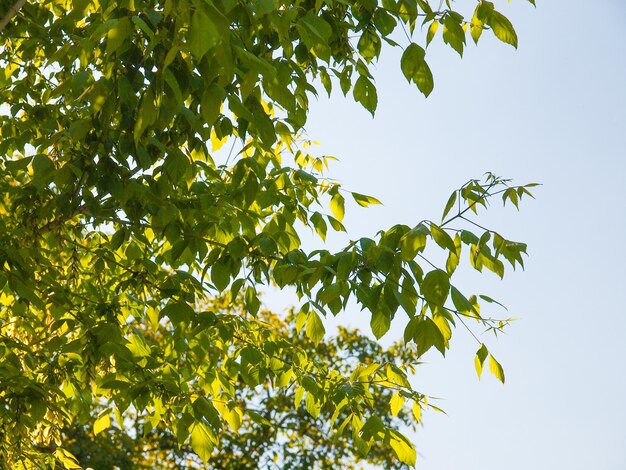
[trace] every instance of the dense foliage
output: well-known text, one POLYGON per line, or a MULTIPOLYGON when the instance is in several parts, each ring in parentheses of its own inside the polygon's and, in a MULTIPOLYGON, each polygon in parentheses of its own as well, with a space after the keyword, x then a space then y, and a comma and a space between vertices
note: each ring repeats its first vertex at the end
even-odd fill
MULTIPOLYGON (((427 96, 433 88, 433 78, 425 58, 425 46, 441 32, 442 40, 462 55, 468 30, 476 43, 484 29, 515 47, 518 41, 512 25, 489 1, 480 1, 467 18, 453 9, 454 3, 417 0, 250 0, 44 0, 0 2, 0 202, 0 461, 11 467, 114 465, 122 468, 163 467, 207 462, 216 468, 277 465, 296 468, 352 465, 359 458, 388 466, 415 463, 415 448, 400 430, 418 421, 428 398, 413 389, 407 378, 420 356, 433 347, 445 353, 455 323, 466 318, 496 330, 507 324, 481 315, 480 303, 494 303, 490 297, 464 294, 451 281, 464 249, 472 266, 504 276, 504 262, 521 266, 526 247, 477 224, 469 216, 497 196, 516 205, 528 189, 489 174, 482 181, 472 180, 451 195, 440 222, 422 221, 411 227, 399 225, 381 231, 375 239, 359 238, 338 252, 301 250, 300 232, 310 226, 323 241, 329 232, 341 230, 346 196, 363 206, 379 203, 375 198, 345 190, 324 175, 331 157, 316 156, 301 137, 311 96, 323 88, 330 94, 337 86, 374 114, 378 99, 370 67, 386 44, 404 49, 399 70, 427 96), (385 351, 359 334, 342 330, 336 338, 326 338, 322 317, 343 311, 351 299, 368 312, 375 337, 383 336, 400 308, 409 316, 403 344, 385 351), (285 321, 262 310, 259 290, 264 284, 295 290, 302 302, 285 321), (425 257, 431 247, 446 252, 446 266, 439 268, 425 257), (412 36, 421 24, 427 33, 422 45, 412 36)), ((479 375, 485 362, 503 382, 503 369, 481 342, 475 361, 479 375)))

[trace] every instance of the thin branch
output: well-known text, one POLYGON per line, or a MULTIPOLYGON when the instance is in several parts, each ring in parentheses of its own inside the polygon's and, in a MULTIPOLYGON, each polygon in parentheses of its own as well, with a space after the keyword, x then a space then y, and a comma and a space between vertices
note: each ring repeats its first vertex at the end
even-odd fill
POLYGON ((26 0, 18 0, 13 6, 9 8, 8 12, 5 15, 0 21, 0 32, 4 30, 4 29, 14 16, 18 15, 17 14, 26 2, 26 0))

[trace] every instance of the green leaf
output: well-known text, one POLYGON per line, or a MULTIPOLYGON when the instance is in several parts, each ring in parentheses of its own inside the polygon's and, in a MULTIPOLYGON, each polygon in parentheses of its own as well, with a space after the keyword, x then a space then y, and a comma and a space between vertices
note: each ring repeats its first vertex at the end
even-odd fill
POLYGON ((372 438, 384 433, 385 431, 385 427, 384 423, 380 417, 376 415, 371 415, 360 430, 362 439, 367 442, 372 438))
POLYGON ((313 343, 317 344, 321 341, 324 336, 325 332, 325 328, 321 319, 318 314, 314 311, 310 311, 307 318, 305 331, 307 337, 311 339, 313 343))
POLYGON ((310 222, 312 223, 315 230, 322 240, 326 240, 327 229, 327 225, 322 215, 318 212, 314 212, 310 218, 310 222))
POLYGON ((486 295, 479 295, 480 298, 489 303, 494 303, 500 306, 506 310, 509 310, 503 304, 486 295))
POLYGON ((256 291, 253 286, 247 286, 244 297, 245 308, 251 315, 256 316, 260 308, 261 302, 256 291))
POLYGON ((444 22, 443 37, 444 42, 449 45, 462 56, 465 43, 465 33, 461 25, 453 16, 448 14, 445 18, 444 22))
POLYGON ((452 252, 456 252, 456 247, 454 241, 443 229, 432 223, 430 225, 430 230, 434 240, 441 248, 449 250, 452 252))
POLYGON ((218 412, 214 405, 206 398, 203 396, 199 396, 193 403, 193 407, 196 418, 203 418, 207 420, 215 429, 219 429, 221 425, 220 417, 218 412))
POLYGON ((354 199, 360 206, 367 207, 370 205, 378 205, 382 204, 379 200, 373 197, 353 192, 351 193, 354 199))
POLYGON ((450 288, 449 276, 445 271, 437 269, 426 274, 420 286, 421 293, 427 301, 435 304, 439 306, 443 306, 448 296, 450 288))
POLYGON ((237 431, 241 425, 241 416, 238 408, 232 406, 234 402, 226 403, 215 402, 215 406, 218 410, 223 419, 225 420, 233 431, 237 431))
POLYGON ((449 345, 449 341, 451 338, 452 333, 451 329, 450 322, 443 314, 439 313, 434 315, 432 319, 434 324, 436 325, 440 332, 444 340, 444 346, 447 348, 449 345))
POLYGON ((71 123, 69 129, 69 134, 71 139, 76 142, 82 142, 93 127, 91 119, 81 119, 71 123))
POLYGON ((476 8, 473 16, 470 23, 470 34, 475 44, 477 44, 482 34, 484 27, 484 22, 479 18, 478 13, 482 3, 483 2, 479 2, 476 8))
POLYGON ((338 232, 346 232, 346 230, 342 223, 333 217, 331 216, 327 216, 327 218, 330 224, 333 229, 334 230, 338 232))
POLYGON ((424 95, 427 96, 431 93, 434 87, 434 82, 431 70, 425 60, 425 52, 423 48, 415 43, 411 43, 404 51, 401 60, 401 68, 406 78, 409 82, 413 81, 424 95))
POLYGON ((389 430, 390 444, 398 459, 403 463, 410 466, 415 466, 416 462, 416 451, 414 447, 407 438, 397 431, 391 429, 389 430))
POLYGON ((449 198, 444 209, 443 214, 441 220, 443 222, 446 216, 454 206, 457 200, 457 197, 458 191, 454 191, 449 198))
POLYGON ((141 338, 138 334, 133 334, 128 338, 128 342, 127 347, 132 353, 136 358, 146 357, 151 355, 151 350, 141 338))
POLYGON ((226 96, 226 91, 221 87, 216 84, 211 84, 210 86, 206 87, 202 95, 200 106, 201 113, 204 121, 208 126, 212 126, 215 122, 220 114, 222 104, 226 96))
POLYGON ((132 31, 131 27, 131 23, 128 17, 121 17, 107 33, 106 53, 109 54, 113 53, 119 50, 129 38, 132 31))
MULTIPOLYGON (((300 19, 299 24, 303 26, 310 32, 314 39, 316 41, 321 44, 325 44, 333 33, 332 28, 325 20, 314 14, 310 13, 300 19)), ((310 47, 314 47, 312 43, 310 47)))
POLYGON ((368 78, 363 75, 361 75, 357 80, 353 90, 354 99, 358 102, 374 116, 378 101, 376 89, 373 83, 368 78))
POLYGON ((370 324, 372 332, 377 339, 379 339, 389 330, 391 321, 388 315, 383 311, 379 310, 375 310, 372 314, 370 324))
POLYGON ((439 28, 439 23, 437 20, 433 20, 430 25, 427 34, 426 42, 427 46, 430 44, 439 28))
POLYGON ((461 242, 460 236, 457 232, 454 239, 455 250, 449 252, 448 258, 446 262, 446 269, 447 273, 451 276, 455 271, 459 264, 462 247, 461 242))
POLYGON ((196 421, 192 426, 191 435, 191 446, 193 450, 205 464, 210 459, 214 446, 213 442, 214 438, 213 433, 205 423, 196 421))
POLYGON ((489 368, 491 373, 499 380, 503 383, 505 382, 505 378, 504 371, 502 367, 498 361, 490 354, 489 357, 489 368))
POLYGON ((305 408, 308 413, 314 418, 318 417, 321 411, 321 403, 311 392, 307 392, 305 400, 305 408))
POLYGON ((32 163, 32 167, 34 175, 34 180, 43 180, 48 176, 55 170, 55 166, 51 159, 45 155, 39 154, 33 157, 32 163))
POLYGON ((517 49, 518 41, 516 32, 510 21, 502 14, 494 10, 491 14, 487 23, 492 29, 495 36, 503 42, 511 45, 517 49))
POLYGON ((162 309, 160 313, 160 318, 166 316, 175 324, 182 322, 186 322, 190 320, 196 312, 193 309, 190 305, 183 301, 177 302, 171 302, 162 309))
POLYGON ((400 247, 401 256, 404 261, 410 261, 414 259, 418 252, 420 252, 425 248, 427 241, 426 237, 429 233, 428 228, 424 225, 421 224, 409 231, 401 238, 399 243, 400 247))
POLYGON ((134 129, 134 140, 136 145, 146 129, 157 120, 157 109, 155 105, 155 97, 152 88, 148 88, 145 93, 142 99, 134 129))
POLYGON ((361 36, 357 44, 357 49, 361 55, 368 63, 379 56, 381 48, 381 41, 380 37, 376 33, 369 29, 368 28, 361 36))
POLYGON ((473 306, 471 302, 455 287, 451 285, 451 298, 453 303, 455 307, 459 312, 469 314, 473 312, 473 306))
POLYGON ((192 16, 189 28, 188 42, 189 50, 194 57, 199 60, 212 48, 216 46, 219 41, 220 37, 218 30, 213 22, 201 8, 197 8, 192 16))
POLYGON ((446 341, 440 329, 434 321, 428 317, 423 317, 422 319, 416 320, 413 329, 414 330, 413 339, 417 346, 417 350, 418 356, 421 356, 427 352, 433 346, 443 355, 445 355, 446 341))
POLYGON ((76 459, 75 456, 65 449, 58 447, 54 452, 54 456, 63 464, 64 468, 70 470, 81 469, 83 468, 76 459))
POLYGON ((211 270, 211 280, 217 289, 217 290, 222 291, 227 287, 230 282, 231 275, 229 267, 225 263, 217 261, 212 267, 211 270))
POLYGON ((480 348, 478 350, 474 359, 474 363, 477 374, 479 379, 481 378, 484 362, 488 355, 488 351, 485 345, 481 344, 480 348))

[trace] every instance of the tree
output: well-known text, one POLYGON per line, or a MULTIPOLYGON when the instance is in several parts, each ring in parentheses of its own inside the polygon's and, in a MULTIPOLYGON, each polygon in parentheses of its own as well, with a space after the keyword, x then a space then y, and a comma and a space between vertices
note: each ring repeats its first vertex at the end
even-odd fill
MULTIPOLYGON (((194 0, 47 0, 16 3, 1 1, 0 95, 4 104, 0 118, 0 460, 17 469, 59 465, 70 468, 118 453, 118 466, 174 465, 178 456, 226 465, 248 465, 253 454, 263 461, 276 453, 279 465, 308 466, 339 465, 360 458, 387 465, 415 464, 415 447, 400 431, 429 404, 425 395, 413 389, 407 377, 421 355, 433 347, 444 354, 456 322, 472 320, 497 331, 508 323, 481 316, 480 304, 496 302, 489 297, 463 294, 451 281, 465 245, 471 266, 504 275, 504 262, 522 266, 526 246, 476 224, 470 217, 497 195, 517 206, 529 188, 489 174, 452 192, 440 222, 422 221, 414 227, 399 225, 380 231, 376 239, 359 238, 338 252, 301 250, 299 233, 308 226, 324 241, 329 231, 341 231, 346 196, 363 206, 379 203, 375 198, 346 190, 325 175, 330 158, 313 154, 301 132, 306 122, 309 98, 323 88, 330 94, 337 85, 374 115, 378 97, 369 65, 379 57, 383 43, 398 48, 396 29, 407 33, 400 70, 426 96, 434 87, 424 48, 412 39, 419 21, 427 27, 426 46, 442 28, 442 40, 462 55, 467 29, 476 43, 485 29, 515 47, 518 41, 512 25, 490 2, 481 1, 467 19, 447 2, 436 9, 425 0, 272 1, 194 0), (337 338, 326 338, 322 317, 343 311, 351 300, 370 313, 372 333, 380 339, 400 308, 409 316, 403 344, 385 351, 359 334, 342 330, 337 338), (259 288, 267 283, 295 290, 302 302, 285 321, 262 310, 259 288), (289 432, 314 439, 295 446, 305 454, 293 455, 285 439, 289 432), (428 255, 439 248, 447 254, 445 269, 429 262, 428 255)), ((475 359, 479 375, 488 357, 491 372, 504 382, 503 369, 481 342, 475 359)))
MULTIPOLYGON (((240 386, 234 389, 235 402, 247 404, 237 434, 222 428, 217 437, 221 444, 219 449, 213 449, 209 462, 211 468, 295 468, 320 467, 358 468, 360 456, 353 453, 356 443, 352 434, 333 435, 330 424, 334 409, 306 398, 296 387, 282 387, 262 379, 268 373, 263 369, 261 356, 236 334, 227 336, 230 350, 240 350, 244 368, 240 370, 240 386), (303 405, 294 409, 294 400, 303 400, 303 405)), ((150 416, 135 413, 130 420, 127 414, 126 419, 135 435, 131 440, 129 433, 113 428, 104 429, 94 437, 90 424, 68 428, 64 440, 83 466, 101 469, 130 466, 132 462, 140 460, 149 468, 167 468, 174 463, 183 467, 188 461, 199 465, 199 460, 194 454, 193 442, 186 445, 184 427, 175 429, 153 428, 150 416)), ((263 338, 283 345, 285 351, 298 350, 327 374, 330 369, 344 377, 353 376, 353 387, 362 387, 358 376, 365 377, 373 372, 379 362, 416 364, 419 359, 415 345, 407 346, 399 343, 386 350, 374 341, 356 331, 340 328, 338 335, 316 346, 302 331, 296 332, 294 311, 285 319, 262 309, 253 327, 262 327, 263 338), (367 364, 370 370, 359 368, 359 364, 367 364)), ((391 387, 376 387, 370 398, 370 407, 381 411, 380 422, 386 426, 415 426, 421 415, 421 409, 403 406, 405 399, 393 396, 396 391, 391 387), (386 410, 393 399, 394 407, 391 414, 386 410)), ((366 460, 392 469, 399 464, 381 442, 372 442, 366 460)), ((210 306, 209 311, 231 318, 240 317, 241 307, 225 299, 218 299, 210 306)), ((191 336, 190 340, 203 340, 206 334, 210 336, 208 357, 219 357, 218 345, 223 341, 216 329, 196 329, 203 337, 191 336)), ((304 383, 306 396, 317 396, 319 382, 315 376, 310 376, 304 383)), ((148 347, 163 347, 163 338, 151 336, 145 331, 148 347)), ((209 403, 203 401, 196 406, 205 406, 213 420, 219 419, 209 403)), ((334 417, 334 421, 343 421, 350 415, 345 407, 334 417)), ((176 340, 168 336, 165 340, 167 346, 176 340)), ((177 367, 184 367, 185 359, 180 359, 177 367)), ((281 380, 286 383, 289 377, 285 375, 281 380)))

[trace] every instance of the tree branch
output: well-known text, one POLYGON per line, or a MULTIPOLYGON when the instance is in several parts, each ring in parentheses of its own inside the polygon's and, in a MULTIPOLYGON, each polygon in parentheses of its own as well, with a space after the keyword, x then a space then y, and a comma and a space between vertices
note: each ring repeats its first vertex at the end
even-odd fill
POLYGON ((8 11, 0 21, 0 32, 4 30, 4 29, 14 16, 16 15, 26 2, 26 0, 17 0, 15 4, 11 7, 10 7, 8 11))

